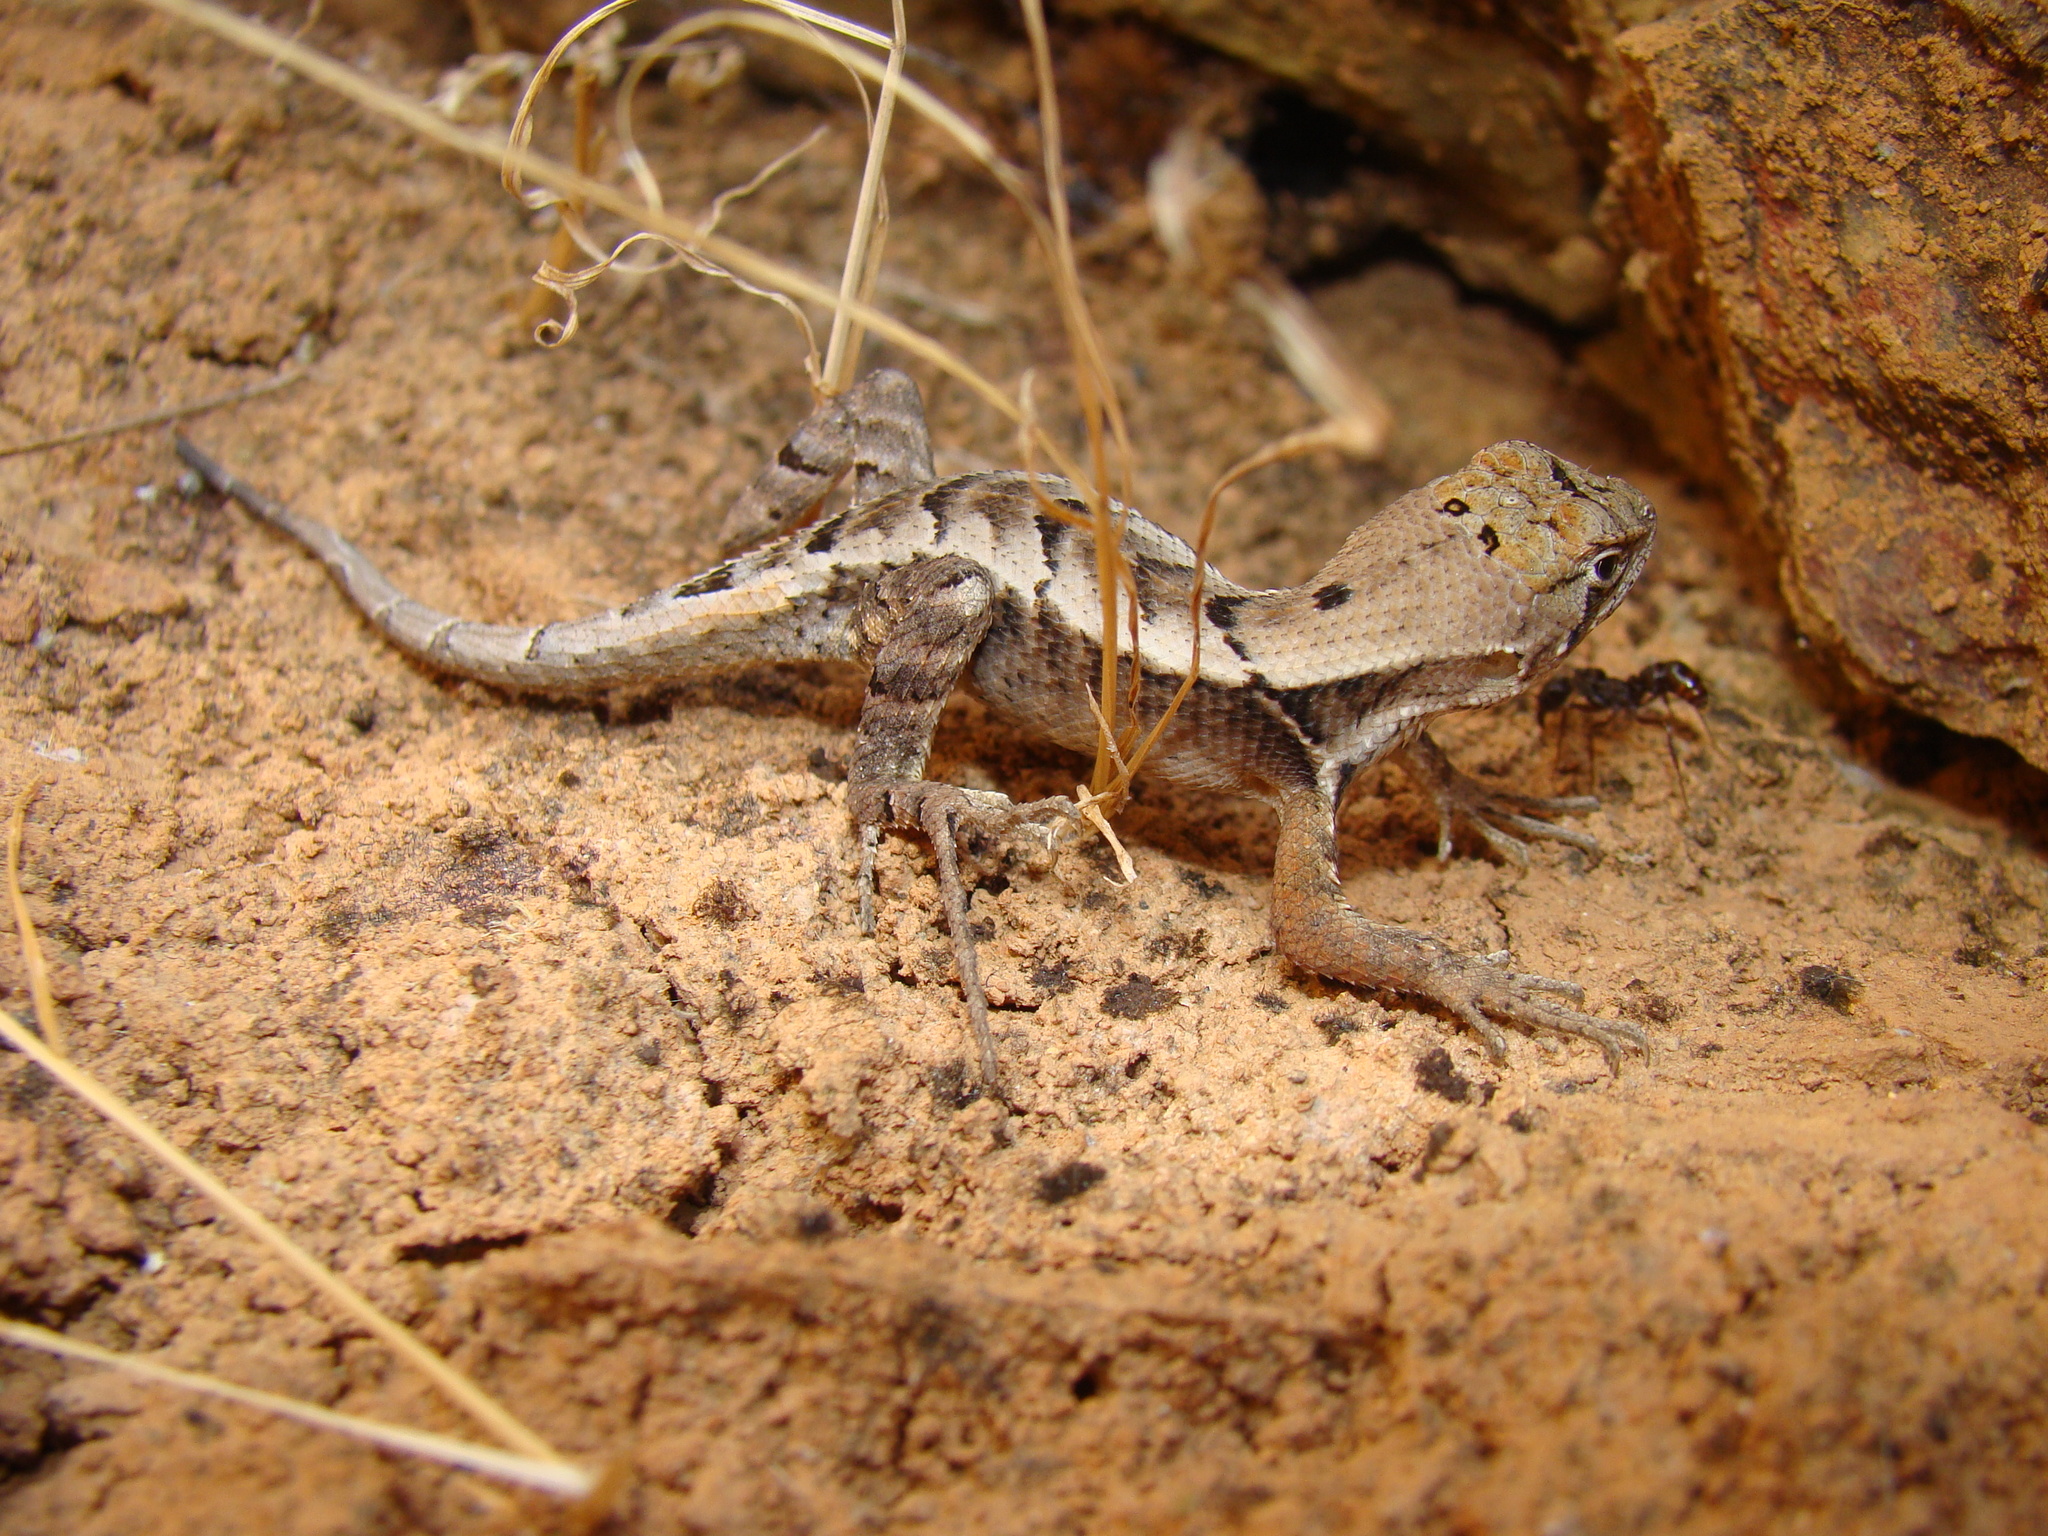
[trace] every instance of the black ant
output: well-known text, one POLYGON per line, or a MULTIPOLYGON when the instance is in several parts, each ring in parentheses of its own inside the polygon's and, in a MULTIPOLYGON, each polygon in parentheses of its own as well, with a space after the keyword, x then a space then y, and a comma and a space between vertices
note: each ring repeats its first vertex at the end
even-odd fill
MULTIPOLYGON (((1536 705, 1539 728, 1554 713, 1575 707, 1604 715, 1627 714, 1638 718, 1651 703, 1681 701, 1699 711, 1711 698, 1706 683, 1692 667, 1680 661, 1664 661, 1647 665, 1631 677, 1617 678, 1598 668, 1579 668, 1553 677, 1540 689, 1536 705)), ((1668 710, 1661 717, 1682 805, 1687 799, 1668 710)))

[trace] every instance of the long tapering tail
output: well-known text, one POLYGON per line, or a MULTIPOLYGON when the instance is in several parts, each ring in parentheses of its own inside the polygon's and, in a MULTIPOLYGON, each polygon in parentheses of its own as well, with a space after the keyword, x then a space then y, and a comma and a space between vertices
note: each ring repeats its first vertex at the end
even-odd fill
POLYGON ((557 695, 586 695, 625 685, 677 682, 696 674, 759 661, 827 658, 844 654, 835 625, 820 611, 827 593, 794 594, 774 577, 771 547, 630 604, 574 620, 531 626, 485 624, 442 613, 406 595, 355 545, 332 528, 272 501, 180 435, 174 438, 177 452, 212 488, 298 540, 318 557, 367 618, 401 649, 436 668, 518 690, 557 695))

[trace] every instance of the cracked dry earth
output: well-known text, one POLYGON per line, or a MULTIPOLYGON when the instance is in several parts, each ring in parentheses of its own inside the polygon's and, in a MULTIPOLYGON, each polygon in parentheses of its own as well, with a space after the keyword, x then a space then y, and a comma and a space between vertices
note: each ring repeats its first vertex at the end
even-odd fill
MULTIPOLYGON (((1767 577, 1717 504, 1666 475, 1636 429, 1582 389, 1548 341, 1422 268, 1389 262, 1320 289, 1315 302, 1400 412, 1387 463, 1274 471, 1234 502, 1220 556, 1241 580, 1297 580, 1371 507, 1499 437, 1526 436, 1645 486, 1666 513, 1651 577, 1579 659, 1618 673, 1681 656, 1717 691, 1704 727, 1621 721, 1538 724, 1527 701, 1446 732, 1464 766, 1539 793, 1597 789, 1603 860, 1543 849, 1525 874, 1464 848, 1440 867, 1426 803, 1393 769, 1368 777, 1345 814, 1347 889, 1363 909, 1582 983, 1596 1009, 1641 1020, 1657 1053, 1610 1079, 1595 1054, 1522 1041, 1497 1065, 1445 1021, 1290 970, 1267 938, 1268 821, 1250 806, 1147 793, 1124 819, 1141 878, 1119 889, 1091 848, 984 859, 975 907, 1013 1109, 975 1094, 926 853, 888 844, 878 936, 854 932, 843 779, 858 678, 768 669, 662 701, 553 707, 437 680, 380 644, 306 555, 214 499, 185 495, 159 432, 0 461, 0 791, 35 781, 24 877, 80 1061, 568 1450, 616 1465, 615 1530, 2010 1531, 2048 1482, 2048 1103, 2042 865, 2020 840, 1859 766, 1794 682, 1767 577)), ((703 561, 721 508, 805 405, 785 320, 694 280, 594 291, 577 341, 543 355, 509 314, 545 244, 479 169, 422 152, 317 92, 136 12, 12 7, 0 67, 4 440, 230 390, 311 356, 306 381, 186 427, 267 490, 346 529, 429 601, 486 618, 554 618, 638 595, 703 561)), ((16 1056, 0 1060, 0 1305, 91 1340, 362 1412, 458 1430, 450 1411, 16 1056)), ((12 1351, 0 1359, 0 1524, 27 1533, 478 1531, 555 1518, 473 1479, 12 1351)), ((1142 244, 1090 269, 1151 468, 1140 500, 1180 527, 1220 467, 1308 414, 1249 321, 1168 279, 1142 244)), ((987 309, 918 316, 1000 378, 1059 356, 1052 310, 995 198, 914 131, 905 146, 890 266, 987 309)), ((858 158, 844 111, 830 141, 732 218, 735 233, 828 271, 858 158)), ((736 182, 829 113, 740 89, 715 135, 649 130, 690 197, 736 182)), ((1082 768, 1001 734, 964 700, 947 717, 933 771, 1024 797, 1068 790, 1082 768)), ((928 377, 944 471, 1007 459, 1001 426, 928 377)), ((321 43, 418 92, 429 77, 384 44, 315 29, 321 43)))

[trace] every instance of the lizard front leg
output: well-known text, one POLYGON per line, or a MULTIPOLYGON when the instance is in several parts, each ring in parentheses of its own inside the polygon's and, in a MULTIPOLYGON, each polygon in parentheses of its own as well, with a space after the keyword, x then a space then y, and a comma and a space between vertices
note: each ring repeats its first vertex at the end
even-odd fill
POLYGON ((730 506, 717 536, 721 553, 727 556, 749 549, 798 525, 850 468, 854 472, 853 501, 856 505, 898 489, 928 484, 935 479, 931 446, 920 393, 914 381, 898 370, 881 368, 813 411, 730 506))
POLYGON ((860 833, 859 912, 862 932, 873 933, 874 857, 884 828, 919 829, 930 839, 937 865, 941 898, 984 1083, 993 1091, 997 1083, 997 1061, 969 918, 968 895, 959 870, 958 847, 962 836, 1034 824, 1050 837, 1050 821, 1074 817, 1074 804, 1060 796, 1019 806, 1001 794, 933 782, 923 777, 933 733, 944 705, 989 629, 995 585, 983 567, 960 555, 945 555, 899 567, 880 576, 863 595, 856 621, 862 653, 873 659, 848 775, 848 805, 860 833))
POLYGON ((1618 1069, 1624 1046, 1648 1054, 1649 1040, 1635 1025, 1585 1014, 1556 1000, 1561 995, 1577 1003, 1584 994, 1573 984, 1510 971, 1483 960, 1459 954, 1432 937, 1365 918, 1346 902, 1336 875, 1335 803, 1321 792, 1300 790, 1279 802, 1280 829, 1274 877, 1273 918, 1277 946, 1294 962, 1318 974, 1372 988, 1391 990, 1433 1001, 1459 1017, 1478 1034, 1496 1060, 1505 1059, 1506 1036, 1496 1021, 1580 1037, 1599 1046, 1612 1069, 1618 1069))
POLYGON ((1425 731, 1402 751, 1403 766, 1431 793, 1439 812, 1438 859, 1445 862, 1450 858, 1454 822, 1461 816, 1471 822, 1491 848, 1519 867, 1528 866, 1527 843, 1509 833, 1509 827, 1527 837, 1559 841, 1597 856, 1600 844, 1590 835, 1560 826, 1545 818, 1554 814, 1595 810, 1600 802, 1593 796, 1534 797, 1493 789, 1459 771, 1425 731))

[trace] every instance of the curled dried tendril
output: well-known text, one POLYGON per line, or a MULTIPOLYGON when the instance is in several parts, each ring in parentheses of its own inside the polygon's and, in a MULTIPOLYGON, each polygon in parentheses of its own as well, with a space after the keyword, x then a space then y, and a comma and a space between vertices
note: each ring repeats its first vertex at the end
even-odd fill
MULTIPOLYGON (((549 198, 539 206, 554 205, 577 246, 592 258, 592 265, 568 272, 544 260, 532 280, 562 299, 568 310, 565 319, 545 318, 535 327, 534 340, 544 347, 558 347, 574 336, 580 321, 576 292, 610 272, 629 277, 646 277, 679 265, 727 282, 742 291, 777 304, 791 316, 805 340, 806 370, 815 386, 818 379, 816 337, 807 315, 789 295, 750 282, 679 241, 644 230, 628 236, 607 250, 597 244, 572 203, 549 198), (643 241, 662 248, 666 254, 643 262, 625 263, 626 252, 643 241)), ((714 231, 730 204, 754 193, 814 145, 828 131, 822 124, 789 150, 775 158, 744 183, 719 193, 709 204, 699 228, 705 235, 714 231)))
POLYGON ((738 44, 726 39, 708 38, 682 42, 669 52, 670 66, 664 78, 664 87, 670 95, 687 102, 702 101, 738 77, 745 67, 745 54, 738 44))
MULTIPOLYGON (((461 65, 446 71, 438 78, 435 91, 426 104, 450 121, 462 121, 473 98, 480 92, 500 84, 525 86, 538 62, 535 55, 518 51, 471 55, 461 65)), ((500 115, 494 110, 489 116, 500 115)))

